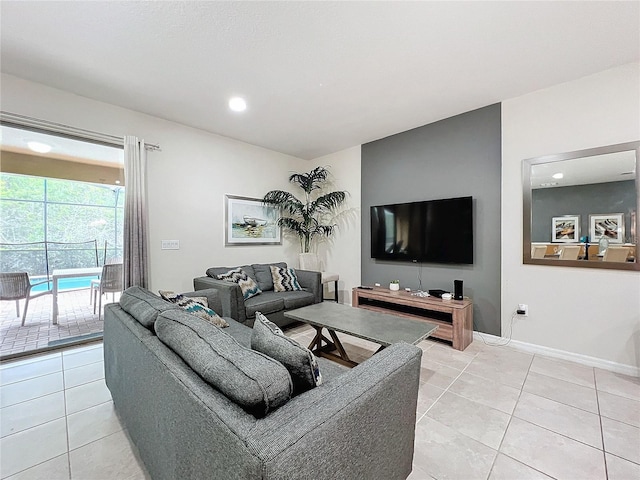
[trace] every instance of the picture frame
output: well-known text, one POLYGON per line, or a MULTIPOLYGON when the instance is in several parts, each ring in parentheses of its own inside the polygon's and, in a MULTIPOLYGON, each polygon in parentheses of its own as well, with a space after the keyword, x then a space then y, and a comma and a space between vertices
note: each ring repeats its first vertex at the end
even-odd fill
POLYGON ((552 224, 551 231, 552 237, 551 242, 558 243, 578 243, 580 236, 580 215, 564 215, 566 216, 552 217, 552 224))
POLYGON ((592 214, 589 216, 590 232, 590 238, 591 242, 598 242, 603 235, 608 239, 609 243, 624 243, 625 234, 624 213, 613 213, 611 214, 592 214))
POLYGON ((279 217, 279 208, 263 204, 261 199, 226 194, 225 199, 225 246, 246 245, 282 245, 282 229, 276 224, 279 217))

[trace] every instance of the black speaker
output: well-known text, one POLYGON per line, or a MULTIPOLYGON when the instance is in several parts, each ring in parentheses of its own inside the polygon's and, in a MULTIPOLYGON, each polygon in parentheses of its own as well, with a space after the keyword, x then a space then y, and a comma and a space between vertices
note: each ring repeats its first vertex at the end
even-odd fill
POLYGON ((463 300, 463 281, 461 280, 454 280, 454 299, 457 300, 463 300))

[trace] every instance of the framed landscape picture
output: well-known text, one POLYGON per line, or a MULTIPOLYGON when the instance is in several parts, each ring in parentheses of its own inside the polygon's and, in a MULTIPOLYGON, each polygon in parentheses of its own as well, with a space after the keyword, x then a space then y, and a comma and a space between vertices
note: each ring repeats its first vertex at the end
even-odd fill
POLYGON ((565 215, 567 216, 553 217, 552 220, 552 226, 551 230, 552 234, 551 242, 563 242, 568 243, 579 242, 580 219, 580 215, 565 215))
POLYGON ((272 206, 264 205, 260 199, 229 195, 225 195, 225 245, 278 245, 282 243, 281 234, 281 229, 277 224, 279 213, 278 209, 272 206))
POLYGON ((625 230, 624 223, 624 214, 620 213, 614 214, 593 214, 589 216, 590 220, 590 237, 592 242, 596 242, 603 236, 607 238, 610 243, 624 243, 625 230))

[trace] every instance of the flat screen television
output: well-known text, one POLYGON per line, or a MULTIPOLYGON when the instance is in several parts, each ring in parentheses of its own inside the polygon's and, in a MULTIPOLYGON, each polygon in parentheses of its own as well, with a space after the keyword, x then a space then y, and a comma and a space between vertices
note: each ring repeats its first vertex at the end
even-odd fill
POLYGON ((462 264, 473 264, 473 218, 472 197, 465 197, 375 206, 371 206, 371 257, 376 259, 415 262, 462 264))

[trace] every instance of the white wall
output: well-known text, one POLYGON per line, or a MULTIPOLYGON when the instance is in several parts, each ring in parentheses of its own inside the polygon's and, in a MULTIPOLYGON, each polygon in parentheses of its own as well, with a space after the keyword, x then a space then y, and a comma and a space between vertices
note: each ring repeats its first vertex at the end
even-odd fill
MULTIPOLYGON (((326 271, 340 274, 339 287, 339 303, 351 304, 351 292, 352 288, 361 284, 360 276, 361 272, 360 250, 361 236, 361 147, 357 146, 339 152, 315 159, 311 162, 313 167, 318 166, 327 167, 331 173, 332 181, 331 190, 340 190, 347 191, 348 195, 345 207, 335 220, 337 227, 334 235, 329 243, 319 243, 318 252, 326 271)), ((325 288, 326 298, 333 298, 333 285, 329 288, 325 288)))
POLYGON ((508 335, 511 316, 518 303, 529 303, 529 317, 514 324, 513 339, 521 341, 576 353, 640 368, 640 272, 522 265, 522 159, 624 142, 640 140, 640 64, 630 64, 503 102, 502 107, 503 148, 502 195, 502 335, 508 335))
POLYGON ((160 144, 162 151, 148 153, 148 187, 150 242, 150 290, 167 289, 177 291, 192 290, 192 278, 204 274, 208 266, 232 266, 245 263, 285 261, 297 266, 298 245, 287 243, 281 246, 246 246, 224 247, 224 193, 258 198, 271 189, 287 189, 289 185, 287 179, 292 171, 304 171, 310 167, 310 162, 146 115, 3 74, 0 86, 2 110, 114 135, 135 135, 149 142, 160 144), (176 239, 180 241, 180 251, 160 250, 161 239, 176 239))

